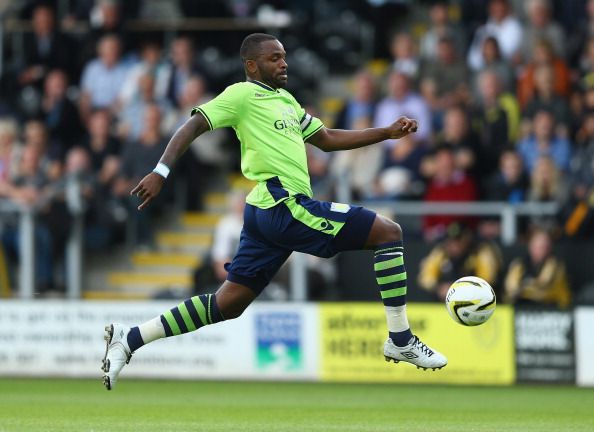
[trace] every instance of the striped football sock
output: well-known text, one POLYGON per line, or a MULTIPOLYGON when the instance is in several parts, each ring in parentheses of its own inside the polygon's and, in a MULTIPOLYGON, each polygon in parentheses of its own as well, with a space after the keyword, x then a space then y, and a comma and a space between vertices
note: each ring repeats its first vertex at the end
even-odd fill
POLYGON ((158 339, 171 336, 176 336, 196 330, 204 326, 216 323, 224 320, 224 318, 219 310, 215 294, 203 294, 186 300, 170 310, 155 318, 145 323, 131 329, 126 340, 132 353, 142 346, 158 339))
POLYGON ((407 319, 406 310, 407 274, 404 266, 403 251, 403 241, 381 244, 374 249, 374 268, 377 282, 380 288, 380 292, 385 308, 389 333, 389 336, 396 346, 403 346, 407 345, 413 336, 407 319))

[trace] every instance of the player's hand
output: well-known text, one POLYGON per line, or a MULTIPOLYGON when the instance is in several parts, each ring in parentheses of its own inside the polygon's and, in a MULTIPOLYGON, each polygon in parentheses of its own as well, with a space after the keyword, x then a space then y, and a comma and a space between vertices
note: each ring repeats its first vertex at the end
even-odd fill
POLYGON ((389 127, 390 137, 392 139, 398 139, 415 132, 418 130, 418 123, 416 120, 405 117, 400 117, 389 127))
POLYGON ((130 195, 135 195, 139 197, 143 202, 138 206, 138 210, 142 210, 147 207, 150 202, 159 194, 162 188, 165 181, 165 178, 155 172, 151 172, 142 179, 135 188, 131 190, 130 195))

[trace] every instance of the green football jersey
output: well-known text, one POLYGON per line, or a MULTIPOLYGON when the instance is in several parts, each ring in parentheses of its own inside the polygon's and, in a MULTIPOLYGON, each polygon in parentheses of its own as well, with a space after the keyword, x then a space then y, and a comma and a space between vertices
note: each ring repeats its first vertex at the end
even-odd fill
POLYGON ((206 119, 211 129, 229 127, 233 128, 241 144, 241 168, 245 177, 258 182, 246 199, 249 204, 265 209, 273 206, 295 194, 304 194, 312 198, 312 193, 307 163, 305 141, 323 127, 322 122, 305 111, 291 94, 283 89, 274 89, 262 83, 254 81, 247 81, 231 85, 211 101, 193 108, 192 115, 199 111, 206 119))

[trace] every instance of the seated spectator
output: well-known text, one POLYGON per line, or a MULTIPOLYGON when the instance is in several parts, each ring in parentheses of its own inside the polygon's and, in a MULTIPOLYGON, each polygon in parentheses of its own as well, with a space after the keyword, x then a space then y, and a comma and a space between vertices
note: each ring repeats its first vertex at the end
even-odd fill
POLYGON ((139 140, 126 143, 123 149, 121 160, 120 174, 115 180, 113 186, 113 194, 126 202, 129 208, 129 221, 135 224, 134 238, 130 239, 131 243, 146 247, 152 247, 152 218, 161 210, 166 194, 161 194, 158 199, 141 212, 137 211, 138 199, 129 195, 130 191, 147 173, 151 172, 163 153, 168 141, 161 133, 161 113, 158 105, 151 105, 145 110, 144 119, 144 129, 139 140))
MULTIPOLYGON (((530 185, 527 200, 531 202, 556 202, 560 204, 566 202, 568 193, 567 184, 564 179, 561 172, 550 157, 544 156, 540 156, 537 160, 533 170, 530 176, 530 185)), ((549 216, 534 214, 529 219, 530 224, 552 229, 556 229, 558 225, 558 220, 556 215, 549 216)))
POLYGON ((394 35, 390 43, 390 52, 393 60, 392 69, 407 76, 411 81, 415 80, 420 69, 420 59, 415 41, 409 33, 402 32, 394 35))
POLYGON ((443 302, 451 284, 461 277, 471 275, 480 277, 488 282, 496 289, 502 263, 501 252, 494 243, 479 240, 475 238, 473 230, 458 223, 454 223, 448 226, 444 236, 445 238, 432 249, 428 256, 421 261, 418 278, 418 283, 421 288, 432 293, 436 301, 443 302))
POLYGON ((116 177, 120 167, 120 156, 121 142, 111 132, 110 128, 111 124, 111 114, 106 110, 97 110, 91 114, 87 136, 82 141, 82 146, 88 153, 90 160, 91 169, 96 174, 98 183, 104 187, 108 188, 116 177))
POLYGON ((121 62, 121 43, 117 36, 107 35, 100 39, 97 47, 98 57, 87 64, 84 69, 81 81, 81 92, 79 106, 81 117, 84 123, 87 125, 92 109, 108 109, 115 112, 117 104, 117 98, 120 93, 128 72, 128 67, 121 62))
POLYGON ((196 269, 194 273, 194 289, 196 294, 208 292, 212 289, 216 289, 220 284, 226 280, 227 272, 225 265, 231 262, 238 248, 243 224, 243 213, 245 206, 245 200, 246 194, 242 191, 234 191, 229 198, 229 210, 219 221, 216 226, 214 233, 212 246, 209 255, 203 264, 196 269))
POLYGON ((422 37, 420 41, 420 55, 423 60, 433 60, 437 55, 437 48, 439 40, 444 37, 450 38, 453 42, 456 52, 460 53, 464 52, 466 47, 464 31, 450 20, 447 0, 438 0, 432 2, 429 11, 430 25, 428 29, 422 37))
POLYGON ((49 71, 55 69, 64 70, 71 78, 75 77, 76 66, 73 54, 76 50, 74 40, 56 30, 54 11, 48 5, 40 4, 33 9, 32 20, 33 33, 25 32, 23 41, 24 69, 20 73, 18 79, 19 83, 22 87, 33 86, 40 90, 49 71))
POLYGON ((568 32, 568 42, 565 48, 567 53, 566 57, 569 61, 571 67, 575 68, 580 66, 581 59, 583 55, 588 49, 586 46, 594 35, 594 0, 587 0, 581 16, 582 19, 576 23, 572 23, 571 32, 568 32))
POLYGON ((433 125, 438 128, 442 122, 443 111, 454 105, 466 103, 469 98, 469 87, 468 89, 469 75, 468 70, 465 63, 460 59, 456 51, 453 40, 447 37, 443 37, 438 41, 437 52, 437 57, 424 66, 421 75, 421 93, 430 106, 433 113, 433 125))
POLYGON ((565 57, 566 45, 565 35, 561 26, 553 20, 553 14, 551 0, 526 0, 524 4, 528 21, 523 30, 521 49, 521 55, 525 62, 532 58, 532 50, 538 40, 548 40, 556 56, 565 57))
MULTIPOLYGON (((205 176, 208 169, 215 167, 225 170, 229 170, 233 165, 234 157, 237 156, 239 151, 235 145, 231 150, 233 153, 230 154, 230 149, 225 147, 227 139, 227 131, 220 129, 216 129, 202 135, 190 145, 190 157, 196 158, 196 163, 200 163, 204 165, 200 169, 205 176)), ((175 108, 165 121, 165 125, 166 134, 171 136, 180 127, 186 122, 193 107, 200 105, 209 101, 213 97, 207 92, 206 83, 202 77, 195 75, 188 80, 181 96, 179 108, 175 108)), ((188 152, 183 157, 189 157, 188 152)), ((196 179, 196 181, 205 181, 196 179)))
POLYGON ((528 186, 528 180, 525 174, 522 159, 518 152, 512 149, 508 149, 503 152, 500 158, 498 171, 490 177, 486 184, 485 191, 485 199, 491 201, 498 201, 507 202, 513 204, 523 202, 526 198, 528 186))
POLYGON ((194 46, 191 40, 185 36, 179 36, 171 43, 171 57, 168 69, 167 84, 167 96, 171 104, 179 107, 181 102, 183 91, 189 79, 200 72, 195 62, 194 46))
POLYGON ((565 198, 567 192, 563 178, 559 169, 551 158, 547 156, 540 156, 536 161, 530 177, 530 187, 528 193, 528 200, 537 202, 560 201, 565 198))
MULTIPOLYGON (((460 170, 456 169, 454 151, 448 146, 443 146, 436 149, 434 156, 435 171, 427 186, 424 197, 424 202, 457 201, 476 201, 478 198, 478 193, 477 186, 474 179, 467 174, 460 170)), ((468 216, 442 215, 430 215, 423 218, 423 233, 426 240, 432 241, 443 235, 449 225, 455 222, 463 223, 472 227, 476 226, 476 219, 468 216)))
MULTIPOLYGON (((123 106, 119 116, 118 135, 123 140, 137 140, 140 136, 144 127, 144 113, 148 106, 153 105, 158 105, 161 111, 163 118, 163 123, 167 123, 167 118, 172 116, 172 106, 167 98, 158 98, 155 94, 155 79, 153 75, 147 73, 139 77, 138 89, 139 93, 136 98, 130 100, 128 104, 123 106)), ((174 120, 169 120, 170 123, 174 120)))
POLYGON ((17 140, 19 133, 18 125, 16 121, 8 118, 0 118, 0 197, 5 196, 8 194, 12 181, 18 172, 18 166, 21 156, 22 146, 17 140))
POLYGON ((567 137, 569 133, 570 119, 570 111, 569 106, 565 98, 559 96, 554 93, 554 80, 552 68, 548 65, 542 65, 535 69, 534 77, 535 81, 535 91, 532 97, 527 103, 523 111, 522 130, 522 136, 528 136, 532 129, 532 122, 537 112, 542 110, 547 111, 553 114, 557 128, 557 134, 561 136, 567 137))
POLYGON ((594 122, 594 112, 590 112, 585 116, 582 127, 578 135, 579 139, 576 153, 572 160, 569 179, 569 192, 563 213, 564 221, 564 232, 568 237, 577 238, 591 238, 594 233, 594 122))
POLYGON ((83 132, 78 110, 74 103, 67 97, 68 79, 65 73, 60 70, 53 70, 48 74, 45 82, 40 115, 44 120, 48 130, 49 136, 50 146, 55 149, 56 156, 63 159, 70 148, 77 144, 83 132))
POLYGON ((418 198, 422 193, 424 189, 421 176, 420 169, 423 158, 427 154, 427 150, 425 146, 414 139, 411 134, 402 138, 393 146, 385 149, 383 168, 379 174, 374 198, 393 199, 418 198))
POLYGON ((516 89, 515 84, 515 73, 510 63, 503 58, 497 39, 491 36, 483 40, 482 51, 483 60, 481 68, 473 70, 475 78, 473 83, 473 87, 472 91, 475 98, 480 98, 480 87, 479 82, 480 73, 484 71, 490 71, 496 74, 500 83, 503 93, 514 93, 516 89))
POLYGON ((122 44, 121 53, 127 53, 130 48, 129 44, 132 39, 129 34, 125 31, 124 26, 125 15, 123 14, 123 10, 138 2, 134 0, 123 2, 116 0, 97 0, 89 15, 82 18, 88 19, 91 29, 84 37, 82 41, 82 47, 79 57, 79 64, 84 65, 91 61, 96 54, 98 45, 105 36, 112 35, 116 35, 122 44))
POLYGON ((479 75, 480 99, 475 102, 472 113, 472 124, 480 139, 481 148, 479 154, 481 158, 479 165, 484 174, 491 174, 496 168, 496 161, 498 161, 502 151, 514 142, 520 120, 520 113, 517 101, 513 95, 502 92, 498 76, 494 72, 486 70, 479 75))
POLYGON ((550 235, 546 230, 536 229, 532 234, 529 240, 527 254, 512 261, 507 272, 504 285, 505 289, 504 301, 517 305, 530 305, 553 306, 560 308, 567 308, 571 302, 571 293, 564 264, 553 252, 553 243, 550 235))
POLYGON ((121 107, 125 107, 134 101, 141 98, 141 77, 145 75, 151 75, 154 80, 154 97, 159 100, 166 98, 167 94, 167 81, 170 74, 170 65, 163 61, 161 48, 159 44, 151 41, 144 44, 141 49, 141 57, 140 61, 130 67, 118 98, 121 107))
POLYGON ((568 171, 571 155, 571 146, 569 142, 566 138, 560 136, 556 133, 555 120, 553 114, 547 111, 541 110, 536 113, 533 122, 533 133, 528 137, 519 142, 517 148, 523 159, 525 167, 529 173, 532 173, 538 159, 542 156, 548 156, 553 160, 555 165, 560 171, 568 171))
MULTIPOLYGON (((354 199, 367 199, 376 197, 379 193, 376 186, 376 179, 383 163, 384 153, 386 150, 379 145, 374 145, 343 152, 338 152, 331 161, 330 166, 330 171, 336 180, 337 188, 344 187, 348 187, 353 195, 354 199)), ((368 117, 364 116, 359 119, 353 121, 350 129, 364 129, 372 126, 371 121, 368 117)))
POLYGON ((496 38, 500 46, 503 57, 506 61, 510 61, 517 63, 521 45, 523 28, 519 20, 513 16, 511 7, 508 0, 489 0, 488 9, 488 21, 476 30, 475 34, 470 46, 467 59, 469 67, 474 70, 482 70, 484 65, 481 52, 483 41, 490 36, 496 38))
MULTIPOLYGON (((480 139, 470 126, 470 121, 469 116, 465 109, 461 106, 454 106, 447 109, 445 113, 443 130, 437 135, 436 140, 437 145, 446 145, 451 146, 455 154, 455 158, 456 168, 468 172, 474 173, 480 160, 479 156, 480 148, 480 139)), ((431 176, 433 168, 427 165, 423 169, 424 176, 431 176)), ((429 163, 432 160, 428 159, 429 163)))
POLYGON ((519 104, 523 109, 533 97, 536 91, 535 74, 537 67, 547 65, 552 68, 554 77, 554 93, 559 96, 565 98, 569 97, 570 85, 570 71, 566 63, 560 57, 556 56, 550 43, 546 40, 538 40, 535 44, 532 50, 532 60, 524 67, 519 75, 517 92, 519 104))
MULTIPOLYGON (((377 107, 373 123, 374 127, 385 127, 393 122, 397 118, 403 115, 417 120, 420 126, 418 131, 414 135, 415 139, 422 142, 428 141, 432 133, 430 108, 425 100, 417 93, 411 89, 410 80, 405 74, 397 71, 392 71, 389 76, 388 81, 388 95, 380 101, 377 107)), ((387 140, 384 145, 390 146, 394 145, 397 140, 387 140)))
POLYGON ((367 118, 370 122, 374 117, 377 104, 377 90, 375 81, 373 75, 368 71, 362 70, 353 77, 352 84, 352 91, 349 92, 352 96, 347 100, 344 103, 336 118, 334 127, 340 129, 353 129, 355 122, 361 121, 361 119, 367 118))

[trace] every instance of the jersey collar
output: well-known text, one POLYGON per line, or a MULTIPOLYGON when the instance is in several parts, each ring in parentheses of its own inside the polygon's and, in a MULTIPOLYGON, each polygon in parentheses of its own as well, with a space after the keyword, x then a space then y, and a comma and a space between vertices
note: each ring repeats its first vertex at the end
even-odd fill
POLYGON ((256 80, 248 79, 247 81, 255 84, 269 91, 276 92, 278 91, 275 89, 261 82, 256 80))

